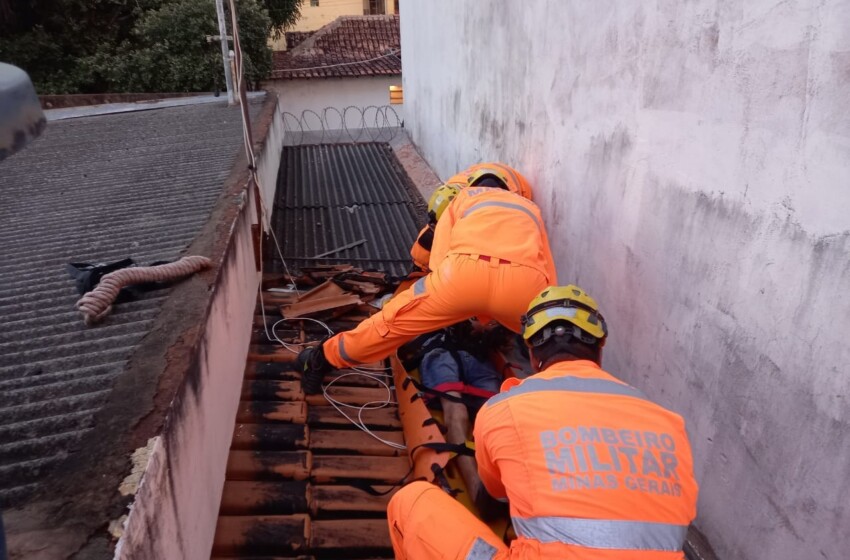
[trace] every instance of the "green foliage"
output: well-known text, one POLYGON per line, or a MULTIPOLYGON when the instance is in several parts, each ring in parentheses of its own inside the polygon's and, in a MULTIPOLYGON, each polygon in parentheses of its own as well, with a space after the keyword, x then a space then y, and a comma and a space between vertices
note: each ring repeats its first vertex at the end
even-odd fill
POLYGON ((112 47, 130 35, 135 20, 142 11, 159 5, 163 0, 34 0, 30 2, 7 2, 0 12, 0 59, 24 68, 31 75, 40 93, 72 93, 98 91, 82 60, 86 56, 112 47))
MULTIPOLYGON (((133 38, 118 48, 118 56, 96 56, 85 60, 97 76, 104 76, 122 91, 207 91, 224 88, 223 68, 219 40, 207 41, 206 36, 219 35, 214 3, 202 0, 172 0, 157 10, 146 12, 138 21, 133 31, 133 38)), ((255 0, 240 0, 238 7, 240 37, 244 58, 245 77, 249 84, 255 84, 269 73, 271 68, 271 53, 266 44, 271 26, 267 13, 255 0)))
POLYGON ((300 8, 303 0, 263 0, 264 5, 269 14, 272 24, 272 29, 275 39, 280 39, 284 29, 294 24, 300 17, 300 8))
POLYGON ((75 93, 80 91, 79 84, 82 78, 78 63, 73 54, 64 49, 61 44, 55 42, 45 29, 41 26, 37 26, 30 32, 19 36, 14 41, 0 40, 0 60, 9 62, 26 70, 34 81, 37 91, 41 93, 49 93, 60 92, 75 93))
MULTIPOLYGON (((220 43, 216 40, 209 42, 205 37, 219 35, 214 0, 36 0, 28 3, 13 3, 18 11, 0 10, 0 59, 24 68, 31 76, 39 93, 147 92, 210 91, 225 88, 220 43)), ((271 52, 267 45, 269 34, 298 17, 299 0, 236 0, 246 82, 256 86, 271 71, 271 52), (269 8, 275 9, 274 15, 270 17, 269 8)), ((231 18, 228 12, 226 17, 229 30, 231 18)))

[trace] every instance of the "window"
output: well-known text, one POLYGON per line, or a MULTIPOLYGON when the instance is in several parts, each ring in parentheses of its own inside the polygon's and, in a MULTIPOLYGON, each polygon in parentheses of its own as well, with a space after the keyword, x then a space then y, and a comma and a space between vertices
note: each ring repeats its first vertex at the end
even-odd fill
POLYGON ((368 0, 368 12, 364 15, 384 15, 386 6, 385 1, 387 0, 368 0))
POLYGON ((310 6, 313 7, 319 7, 319 0, 310 0, 310 6))

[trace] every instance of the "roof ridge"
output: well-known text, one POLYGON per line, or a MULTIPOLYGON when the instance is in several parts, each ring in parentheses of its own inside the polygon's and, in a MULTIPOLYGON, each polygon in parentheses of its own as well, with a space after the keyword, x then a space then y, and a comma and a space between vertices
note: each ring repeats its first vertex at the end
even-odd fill
POLYGON ((271 79, 280 79, 314 77, 401 75, 399 16, 391 15, 363 16, 340 16, 318 30, 302 42, 288 50, 274 52, 274 68, 271 79), (352 63, 361 65, 351 68, 352 63))
POLYGON ((348 21, 370 21, 379 20, 392 21, 400 17, 396 14, 382 14, 378 15, 343 15, 339 16, 333 21, 323 26, 317 30, 309 37, 288 51, 292 56, 296 56, 303 51, 309 50, 315 48, 315 44, 324 37, 330 34, 348 21))
POLYGON ((390 19, 400 17, 396 14, 372 14, 368 15, 364 14, 363 15, 351 14, 346 14, 344 15, 338 16, 337 20, 340 19, 358 19, 362 20, 377 19, 390 19))
POLYGON ((288 52, 290 52, 292 56, 296 56, 302 51, 308 50, 314 48, 316 42, 321 38, 329 34, 342 25, 343 19, 347 16, 341 16, 333 21, 323 26, 310 36, 288 52))

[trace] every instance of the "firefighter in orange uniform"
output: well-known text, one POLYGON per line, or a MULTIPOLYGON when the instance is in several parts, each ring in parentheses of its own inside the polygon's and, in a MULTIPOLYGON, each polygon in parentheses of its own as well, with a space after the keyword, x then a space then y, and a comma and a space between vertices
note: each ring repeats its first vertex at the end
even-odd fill
POLYGON ((489 179, 496 179, 494 183, 501 183, 508 189, 532 201, 532 192, 530 184, 526 178, 516 170, 504 164, 493 162, 477 164, 464 171, 453 176, 445 183, 436 189, 430 198, 428 206, 429 221, 420 231, 410 251, 414 266, 413 272, 407 278, 414 278, 423 276, 429 272, 429 262, 435 228, 438 220, 442 213, 460 189, 464 187, 474 180, 479 182, 485 182, 489 179))
POLYGON ((488 177, 495 179, 499 182, 505 184, 508 189, 530 200, 533 200, 531 185, 526 178, 515 169, 507 165, 496 162, 488 162, 473 165, 463 173, 465 174, 467 179, 466 184, 472 186, 473 183, 478 184, 486 183, 488 177))
POLYGON ((693 475, 691 450, 682 418, 647 399, 642 393, 600 369, 601 352, 608 330, 594 300, 579 288, 572 286, 547 288, 532 301, 523 321, 523 332, 536 374, 523 380, 506 379, 499 394, 488 401, 478 414, 474 430, 478 468, 484 487, 496 499, 508 499, 516 539, 509 548, 488 527, 437 486, 419 480, 401 489, 388 504, 388 522, 397 560, 458 558, 477 559, 535 558, 581 560, 682 560, 686 530, 696 514, 698 487, 693 475))
POLYGON ((428 202, 428 222, 420 231, 410 251, 414 266, 413 270, 407 278, 417 278, 426 275, 429 271, 429 262, 436 225, 445 210, 459 193, 462 187, 450 181, 461 175, 456 175, 449 181, 435 189, 428 202))
POLYGON ((520 333, 519 317, 524 310, 523 303, 544 288, 558 282, 545 228, 539 208, 532 202, 530 188, 512 179, 499 168, 480 167, 468 176, 468 187, 461 190, 448 206, 437 223, 429 263, 430 272, 385 304, 382 310, 349 331, 335 335, 318 347, 307 348, 298 356, 298 366, 302 373, 302 386, 307 394, 320 393, 322 377, 335 368, 349 367, 384 359, 405 343, 420 335, 460 322, 474 316, 494 319, 515 332, 520 333))

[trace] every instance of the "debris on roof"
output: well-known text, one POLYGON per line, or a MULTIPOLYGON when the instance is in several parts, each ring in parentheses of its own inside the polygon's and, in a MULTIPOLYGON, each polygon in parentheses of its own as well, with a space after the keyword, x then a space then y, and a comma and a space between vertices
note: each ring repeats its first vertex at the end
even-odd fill
POLYGON ((381 273, 368 273, 348 265, 337 265, 304 271, 302 276, 294 281, 303 285, 311 285, 322 277, 330 277, 324 283, 297 297, 288 305, 284 305, 281 309, 284 318, 310 317, 323 312, 331 312, 335 316, 374 300, 378 294, 389 292, 389 285, 385 275, 381 273))
POLYGON ((180 279, 211 267, 213 262, 208 258, 203 256, 185 256, 174 262, 145 267, 129 267, 116 270, 103 276, 95 288, 87 293, 76 303, 76 307, 80 310, 87 325, 93 325, 103 320, 112 311, 112 306, 122 289, 129 286, 149 284, 169 283, 180 279))
POLYGON ((282 307, 283 316, 288 319, 299 317, 311 316, 324 311, 332 311, 337 312, 341 310, 347 310, 364 303, 356 294, 345 292, 339 295, 318 299, 313 299, 305 301, 300 300, 292 304, 282 307))
POLYGON ((299 44, 288 50, 274 52, 272 79, 328 78, 374 76, 400 76, 402 67, 399 19, 397 15, 379 15, 375 16, 343 16, 326 25, 299 44))

